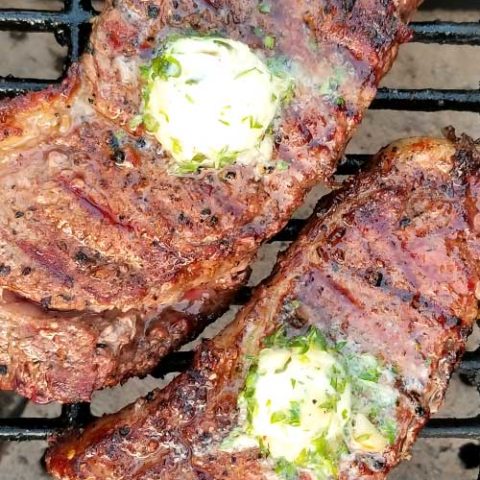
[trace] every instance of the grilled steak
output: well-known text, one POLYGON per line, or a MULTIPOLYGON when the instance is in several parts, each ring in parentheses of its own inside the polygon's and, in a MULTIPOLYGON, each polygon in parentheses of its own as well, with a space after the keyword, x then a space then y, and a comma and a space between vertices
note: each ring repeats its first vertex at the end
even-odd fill
POLYGON ((193 367, 162 390, 154 392, 114 415, 106 416, 87 428, 79 439, 76 434, 53 447, 47 455, 48 469, 60 479, 256 479, 265 478, 310 479, 383 479, 393 466, 409 455, 410 447, 430 415, 439 409, 451 372, 463 351, 467 335, 478 313, 480 229, 479 225, 480 155, 467 137, 455 143, 447 140, 419 138, 397 142, 379 153, 371 169, 321 201, 306 229, 280 260, 273 275, 261 286, 232 323, 212 341, 205 341, 197 350, 193 367), (288 411, 267 412, 290 398, 298 388, 301 392, 288 411))
MULTIPOLYGON (((0 190, 4 206, 0 211, 0 283, 3 292, 0 308, 0 388, 14 390, 38 402, 88 400, 92 392, 136 374, 145 374, 163 355, 195 334, 210 319, 218 314, 247 276, 247 268, 260 244, 282 228, 311 185, 330 178, 350 136, 374 96, 378 82, 391 65, 400 43, 409 37, 405 22, 420 0, 295 1, 281 0, 266 5, 255 0, 227 1, 112 1, 95 21, 89 49, 61 87, 11 100, 0 106, 0 190), (268 126, 249 114, 238 121, 247 142, 261 133, 256 156, 269 149, 264 163, 226 148, 213 159, 201 152, 185 160, 185 147, 191 141, 223 141, 202 128, 200 119, 186 134, 182 144, 173 134, 183 123, 173 124, 181 113, 189 122, 188 108, 173 108, 174 118, 161 109, 171 98, 194 105, 198 98, 174 96, 188 88, 201 92, 201 80, 181 76, 198 66, 198 56, 227 59, 231 68, 242 68, 241 57, 252 66, 230 78, 219 63, 211 63, 231 84, 243 84, 252 108, 260 108, 253 100, 282 80, 281 93, 272 90, 269 111, 275 117, 268 126), (262 79, 262 89, 248 88, 252 73, 262 79), (161 97, 166 89, 173 94, 161 97)), ((228 87, 213 83, 220 95, 228 87)), ((221 117, 222 129, 230 123, 221 117)))

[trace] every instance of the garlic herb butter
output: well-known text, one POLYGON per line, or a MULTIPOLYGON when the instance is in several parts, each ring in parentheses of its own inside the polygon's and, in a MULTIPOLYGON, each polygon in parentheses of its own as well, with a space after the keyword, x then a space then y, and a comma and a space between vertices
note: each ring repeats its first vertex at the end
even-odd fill
POLYGON ((273 148, 272 123, 277 115, 285 92, 291 91, 291 81, 271 71, 264 61, 244 43, 219 37, 185 37, 169 41, 158 56, 141 70, 145 84, 143 114, 133 122, 142 122, 150 133, 154 135, 174 160, 173 169, 174 173, 194 173, 201 167, 220 168, 231 163, 269 163, 273 148))
POLYGON ((330 343, 316 327, 311 327, 304 335, 288 337, 282 328, 265 340, 264 346, 250 368, 244 388, 238 400, 240 424, 222 444, 224 450, 233 451, 255 446, 259 447, 265 456, 273 461, 276 472, 280 478, 295 479, 300 471, 306 471, 316 480, 337 478, 339 463, 343 456, 357 452, 382 453, 396 438, 395 408, 397 397, 392 370, 382 364, 372 355, 354 353, 346 342, 330 343))

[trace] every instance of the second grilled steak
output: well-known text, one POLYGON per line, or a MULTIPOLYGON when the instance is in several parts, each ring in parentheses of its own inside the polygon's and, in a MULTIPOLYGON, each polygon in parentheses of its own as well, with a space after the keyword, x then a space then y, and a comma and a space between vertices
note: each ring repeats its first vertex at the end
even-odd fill
MULTIPOLYGON (((95 389, 115 384, 129 376, 147 372, 165 353, 182 343, 219 312, 246 277, 246 270, 260 244, 283 227, 310 187, 320 181, 328 181, 344 148, 376 92, 376 86, 393 61, 399 44, 409 37, 405 22, 419 1, 359 0, 354 2, 277 0, 271 4, 254 1, 155 1, 121 0, 109 3, 95 23, 88 51, 60 89, 33 94, 4 103, 0 111, 0 195, 0 286, 3 291, 0 303, 0 388, 12 389, 38 402, 88 400, 95 389), (182 77, 199 64, 196 54, 207 64, 213 58, 227 59, 235 72, 231 102, 235 104, 237 83, 256 93, 246 79, 255 74, 261 82, 282 83, 281 94, 275 90, 266 100, 279 109, 269 126, 248 114, 239 123, 249 136, 264 133, 255 155, 263 155, 263 147, 270 151, 265 163, 236 158, 227 148, 211 164, 203 153, 179 161, 193 137, 201 144, 210 131, 201 127, 212 120, 208 112, 193 124, 186 113, 204 99, 194 96, 204 79, 182 77), (156 105, 157 121, 148 109, 155 89, 167 89, 176 86, 162 101, 167 104, 178 90, 191 92, 178 99, 183 107, 166 112, 156 105), (172 135, 165 141, 160 136, 180 113, 188 131, 183 143, 172 135), (235 55, 255 66, 246 69, 235 55)), ((225 105, 218 123, 233 143, 238 135, 228 135, 231 105, 225 105)), ((209 71, 202 72, 220 95, 225 82, 213 83, 209 71)), ((212 64, 223 77, 222 61, 212 64)))
POLYGON ((480 174, 480 154, 467 137, 457 142, 420 138, 391 144, 377 157, 374 168, 323 200, 307 228, 281 259, 274 274, 259 289, 230 326, 198 349, 193 367, 162 390, 153 393, 118 413, 99 420, 79 438, 76 434, 53 447, 47 455, 47 467, 56 477, 65 480, 244 479, 383 479, 393 466, 408 456, 413 442, 430 415, 439 408, 451 373, 464 349, 466 337, 478 315, 480 232, 480 174))

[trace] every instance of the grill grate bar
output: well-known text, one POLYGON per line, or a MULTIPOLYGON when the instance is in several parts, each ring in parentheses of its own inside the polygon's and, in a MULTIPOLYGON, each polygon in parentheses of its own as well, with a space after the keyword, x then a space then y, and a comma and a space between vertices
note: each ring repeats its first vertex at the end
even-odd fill
MULTIPOLYGON (((18 441, 45 440, 53 435, 65 432, 68 428, 79 427, 94 419, 94 417, 87 418, 84 423, 70 424, 65 422, 62 417, 48 419, 34 418, 1 419, 0 437, 0 441, 18 441)), ((475 417, 471 418, 437 418, 430 420, 419 436, 426 438, 452 438, 475 439, 480 438, 480 417, 475 417)))
POLYGON ((432 43, 458 45, 480 45, 480 22, 469 22, 459 23, 435 21, 433 22, 415 22, 411 24, 412 29, 414 33, 414 41, 422 43, 432 43))

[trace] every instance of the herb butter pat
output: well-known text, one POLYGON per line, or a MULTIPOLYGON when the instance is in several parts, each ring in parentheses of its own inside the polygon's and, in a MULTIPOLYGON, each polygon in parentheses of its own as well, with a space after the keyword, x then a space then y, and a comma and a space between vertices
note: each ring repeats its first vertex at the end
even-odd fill
POLYGON ((160 56, 155 58, 145 74, 147 83, 145 89, 144 124, 172 156, 180 173, 195 172, 200 166, 218 168, 236 161, 250 163, 264 160, 270 161, 273 145, 269 130, 278 112, 284 91, 289 87, 285 79, 273 74, 262 60, 244 43, 224 38, 198 37, 174 39, 166 45, 160 56))
POLYGON ((282 329, 266 339, 265 345, 251 366, 244 389, 239 398, 240 424, 224 442, 221 448, 232 451, 252 447, 252 442, 261 449, 265 456, 273 460, 276 473, 282 478, 295 479, 300 471, 307 471, 312 478, 320 480, 337 478, 339 465, 343 456, 358 452, 383 453, 395 440, 396 432, 395 409, 397 395, 392 371, 370 355, 354 353, 344 341, 334 344, 328 341, 317 328, 312 327, 303 335, 288 338, 282 329))

